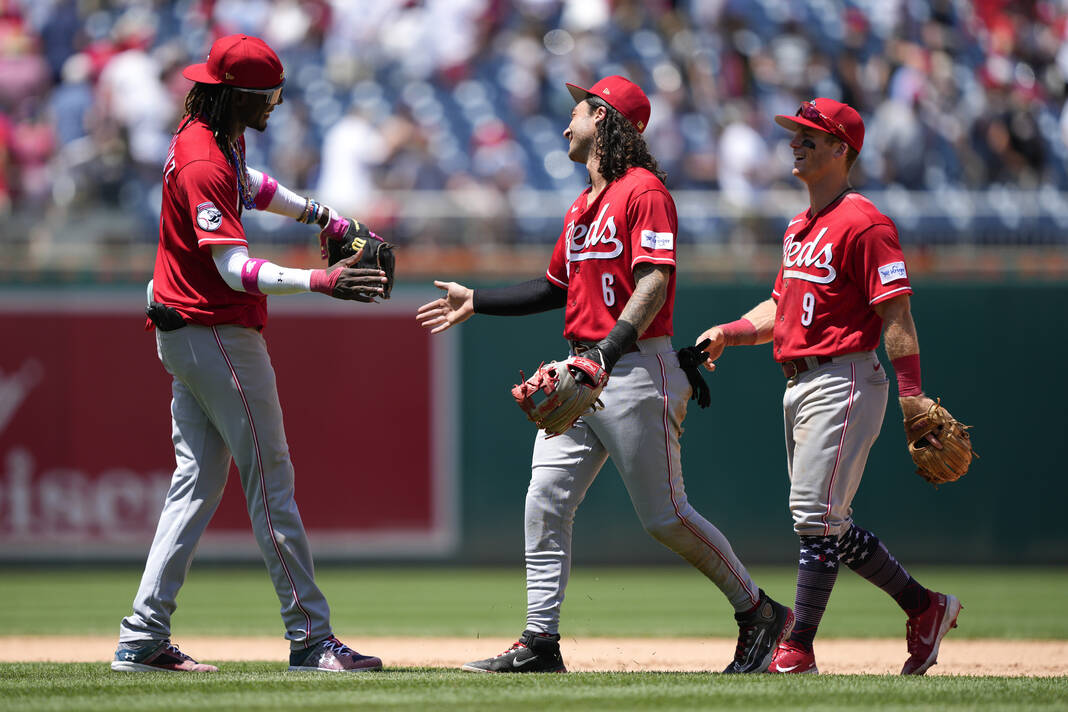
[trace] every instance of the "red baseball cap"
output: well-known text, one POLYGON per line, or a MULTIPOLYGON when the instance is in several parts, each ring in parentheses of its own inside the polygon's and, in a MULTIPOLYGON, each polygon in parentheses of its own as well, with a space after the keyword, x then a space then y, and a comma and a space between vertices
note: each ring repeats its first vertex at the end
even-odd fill
POLYGON ((863 145, 865 130, 863 122, 858 112, 849 105, 827 98, 816 98, 810 101, 803 102, 794 116, 777 115, 774 120, 781 126, 792 131, 801 126, 809 127, 831 134, 859 152, 863 145))
POLYGON ((650 101, 640 87, 622 76, 614 75, 601 79, 588 90, 571 83, 565 84, 577 103, 591 96, 596 96, 604 101, 630 121, 639 132, 643 132, 648 122, 651 110, 650 101))
POLYGON ((183 76, 195 82, 207 84, 220 84, 249 89, 271 89, 279 86, 285 81, 285 73, 278 55, 261 39, 242 34, 221 37, 213 43, 206 62, 188 66, 183 71, 183 76))

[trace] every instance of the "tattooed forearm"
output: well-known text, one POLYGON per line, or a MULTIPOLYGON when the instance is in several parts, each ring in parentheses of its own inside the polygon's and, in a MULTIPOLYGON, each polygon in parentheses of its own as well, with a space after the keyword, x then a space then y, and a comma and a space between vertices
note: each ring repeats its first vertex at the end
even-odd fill
POLYGON ((638 334, 642 334, 648 327, 665 302, 671 267, 646 263, 641 263, 633 269, 636 283, 635 289, 619 317, 635 325, 638 334))

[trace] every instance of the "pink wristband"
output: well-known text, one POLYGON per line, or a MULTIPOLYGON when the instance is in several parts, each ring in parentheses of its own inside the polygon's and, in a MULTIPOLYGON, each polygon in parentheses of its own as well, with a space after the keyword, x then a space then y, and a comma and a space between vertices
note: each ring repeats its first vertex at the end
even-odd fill
POLYGON ((349 220, 339 215, 336 216, 332 214, 328 225, 322 231, 328 238, 339 240, 344 236, 350 224, 349 220))
POLYGON ((263 178, 258 192, 254 199, 254 205, 257 210, 265 210, 270 204, 277 190, 278 184, 276 180, 263 172, 263 178))
POLYGON ((899 397, 917 396, 922 394, 920 360, 919 353, 900 357, 891 361, 897 378, 899 397))
POLYGON ((263 259, 251 258, 243 264, 241 273, 242 285, 247 293, 259 295, 262 293, 258 285, 258 275, 262 265, 267 261, 263 259))
POLYGON ((310 291, 331 295, 342 270, 338 268, 329 273, 324 269, 312 269, 310 277, 310 291))
POLYGON ((755 325, 744 317, 729 323, 719 325, 719 328, 723 331, 729 346, 743 345, 751 345, 755 344, 757 337, 757 331, 755 325))

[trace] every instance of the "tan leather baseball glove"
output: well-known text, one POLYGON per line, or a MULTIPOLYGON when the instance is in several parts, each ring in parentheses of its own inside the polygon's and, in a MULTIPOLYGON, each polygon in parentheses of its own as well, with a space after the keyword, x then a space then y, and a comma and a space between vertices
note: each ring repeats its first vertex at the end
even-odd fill
POLYGON ((511 389, 512 396, 531 421, 546 432, 549 437, 554 437, 570 429, 581 416, 604 409, 599 397, 608 379, 608 374, 596 361, 579 356, 573 356, 563 361, 542 364, 529 379, 520 371, 521 382, 511 389))
POLYGON ((925 412, 904 420, 909 453, 917 467, 917 473, 929 482, 936 485, 955 481, 966 474, 973 458, 978 456, 973 450, 968 426, 959 422, 941 405, 939 399, 925 412))

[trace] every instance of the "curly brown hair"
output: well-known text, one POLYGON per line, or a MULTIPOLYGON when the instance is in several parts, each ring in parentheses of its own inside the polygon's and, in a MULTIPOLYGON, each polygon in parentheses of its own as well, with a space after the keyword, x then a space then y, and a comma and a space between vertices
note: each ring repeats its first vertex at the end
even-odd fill
POLYGON ((611 182, 620 177, 631 167, 640 167, 649 170, 663 183, 666 179, 667 173, 660 169, 656 160, 649 152, 648 147, 641 133, 620 113, 596 96, 588 96, 585 101, 594 109, 601 106, 607 109, 605 119, 597 124, 595 143, 595 149, 599 158, 599 171, 606 181, 611 182))

